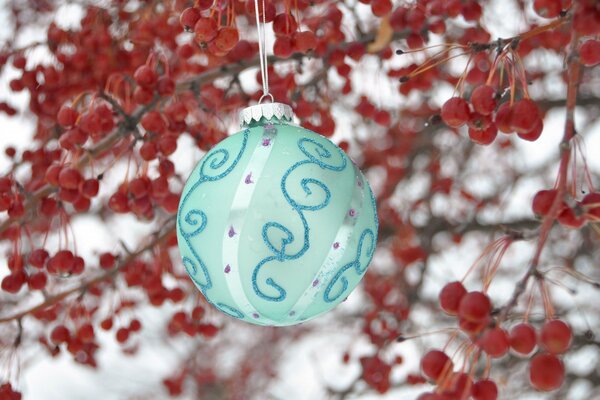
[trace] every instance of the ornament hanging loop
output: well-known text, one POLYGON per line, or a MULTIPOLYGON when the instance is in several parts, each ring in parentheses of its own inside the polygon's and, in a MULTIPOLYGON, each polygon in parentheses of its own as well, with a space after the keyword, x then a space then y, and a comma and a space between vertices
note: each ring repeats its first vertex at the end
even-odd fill
POLYGON ((268 60, 266 46, 266 11, 265 0, 262 0, 262 22, 260 21, 258 0, 254 0, 257 30, 258 34, 258 38, 259 52, 261 75, 263 91, 263 94, 259 100, 259 105, 266 97, 270 97, 272 103, 274 102, 274 98, 269 91, 269 83, 268 60))
POLYGON ((258 101, 258 104, 262 104, 263 100, 266 98, 270 98, 271 103, 275 103, 273 95, 270 93, 266 93, 262 95, 258 101))

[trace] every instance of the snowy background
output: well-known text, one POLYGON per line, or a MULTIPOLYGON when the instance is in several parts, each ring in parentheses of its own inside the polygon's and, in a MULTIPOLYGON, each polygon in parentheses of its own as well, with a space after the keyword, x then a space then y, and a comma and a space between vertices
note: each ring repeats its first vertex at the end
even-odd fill
MULTIPOLYGON (((136 314, 145 327, 135 340, 142 344, 138 353, 132 356, 123 354, 112 333, 97 330, 102 349, 96 354, 99 368, 95 370, 74 364, 71 355, 63 353, 51 360, 41 348, 30 348, 20 354, 21 375, 17 382, 26 400, 157 399, 167 397, 160 381, 172 373, 182 358, 196 347, 201 339, 187 337, 169 341, 164 330, 165 323, 176 308, 169 303, 160 308, 146 307, 136 314)), ((327 315, 311 323, 315 329, 299 341, 291 342, 277 368, 279 375, 263 399, 309 400, 326 398, 324 387, 343 389, 361 373, 358 363, 343 364, 341 354, 350 348, 353 360, 372 353, 373 348, 366 339, 357 334, 361 328, 342 330, 330 327, 336 315, 327 315)), ((122 236, 130 248, 135 248, 139 238, 146 236, 154 226, 121 215, 105 224, 84 216, 73 221, 79 255, 91 259, 101 252, 118 249, 113 238, 122 236), (126 236, 115 234, 127 232, 126 236)), ((468 236, 462 244, 432 258, 422 295, 433 299, 443 284, 462 275, 489 239, 468 236)), ((546 117, 544 135, 535 143, 518 141, 517 150, 505 162, 518 170, 535 169, 556 158, 564 121, 564 111, 556 108, 546 117)), ((35 126, 27 111, 27 94, 9 92, 8 83, 17 73, 8 66, 0 81, 0 98, 7 98, 20 109, 19 117, 9 118, 0 113, 0 149, 9 144, 21 149, 29 144, 35 126)), ((384 73, 377 72, 377 59, 367 57, 354 72, 357 91, 366 92, 373 87, 381 88, 372 99, 376 105, 415 101, 400 95, 384 73)), ((503 208, 488 218, 508 220, 530 215, 530 199, 535 190, 551 183, 556 170, 548 169, 545 182, 530 179, 518 182, 503 208)), ((389 359, 401 354, 404 364, 394 367, 392 381, 402 381, 406 374, 418 371, 419 355, 431 343, 443 342, 443 337, 425 336, 419 339, 395 345, 389 348, 389 359)), ((499 37, 513 36, 526 26, 505 1, 495 1, 496 7, 489 8, 484 20, 499 37)), ((232 351, 222 353, 221 369, 235 368, 236 347, 252 346, 251 331, 237 323, 231 323, 219 336, 228 337, 233 344, 232 351)), ((583 112, 577 114, 577 126, 585 126, 584 134, 590 168, 597 173, 600 169, 600 125, 586 126, 589 117, 583 112)), ((482 149, 472 161, 474 165, 459 166, 472 175, 471 188, 474 193, 486 193, 489 183, 476 165, 476 161, 499 157, 493 147, 482 149)), ((182 137, 175 157, 177 171, 185 175, 201 157, 188 137, 182 137)), ((566 356, 568 368, 580 371, 597 367, 600 359, 597 347, 566 356)), ((414 399, 426 386, 396 388, 385 395, 358 394, 356 399, 414 399)), ((448 326, 450 321, 437 321, 439 315, 424 307, 416 306, 412 313, 420 319, 415 326, 425 331, 432 327, 448 326)), ((590 299, 597 299, 597 293, 582 285, 576 297, 557 289, 556 296, 557 302, 578 307, 590 299)), ((62 6, 56 14, 56 22, 63 26, 76 26, 81 14, 80 6, 71 4, 62 6)), ((519 243, 512 246, 507 255, 510 265, 523 267, 531 254, 531 243, 519 243)), ((585 330, 587 325, 598 326, 597 315, 581 312, 569 316, 569 321, 577 328, 585 330)), ((343 314, 360 310, 362 296, 360 287, 334 313, 343 314)), ((496 300, 506 299, 513 286, 513 281, 506 279, 492 285, 491 296, 496 300)), ((531 88, 533 97, 540 91, 555 93, 558 98, 564 96, 565 87, 561 79, 554 79, 545 87, 531 88)), ((575 400, 599 398, 584 384, 574 384, 567 398, 575 400)), ((23 45, 44 39, 45 29, 24 31, 18 42, 23 45)), ((541 53, 535 63, 559 71, 563 60, 541 53)), ((399 201, 425 186, 416 180, 405 184, 398 194, 399 201)), ((6 36, 9 16, 0 0, 0 44, 6 36)), ((37 47, 29 53, 30 60, 52 61, 49 54, 43 47, 37 47)), ((351 124, 340 111, 337 137, 344 137, 351 124)), ((381 250, 378 254, 378 268, 391 268, 388 254, 381 250)), ((451 88, 441 88, 435 96, 440 104, 451 95, 451 88)), ((243 73, 242 81, 251 86, 255 70, 243 73)), ((2 152, 0 156, 0 175, 8 168, 8 161, 2 152)), ((0 261, 0 276, 6 273, 5 261, 0 261)), ((400 65, 406 61, 395 58, 391 62, 400 65)), ((537 395, 526 399, 544 399, 544 395, 537 395)), ((110 172, 118 176, 122 171, 118 168, 110 172)), ((511 371, 519 375, 525 371, 511 371)), ((363 136, 367 132, 354 132, 363 136)), ((454 144, 449 138, 448 147, 454 144)))

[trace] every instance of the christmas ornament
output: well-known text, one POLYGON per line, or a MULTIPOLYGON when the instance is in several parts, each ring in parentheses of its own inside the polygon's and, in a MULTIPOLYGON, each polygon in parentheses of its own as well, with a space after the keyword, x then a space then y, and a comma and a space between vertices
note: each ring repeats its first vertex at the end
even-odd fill
MULTIPOLYGON (((280 103, 262 104, 244 109, 240 114, 242 131, 225 139, 208 152, 194 169, 183 190, 177 217, 177 235, 184 266, 193 281, 209 302, 225 314, 254 324, 282 326, 295 324, 315 317, 331 309, 344 300, 362 278, 374 253, 377 237, 377 217, 375 201, 365 177, 342 150, 326 138, 294 124, 291 107, 280 103)), ((265 84, 263 98, 269 96, 266 56, 261 50, 261 70, 265 84)))

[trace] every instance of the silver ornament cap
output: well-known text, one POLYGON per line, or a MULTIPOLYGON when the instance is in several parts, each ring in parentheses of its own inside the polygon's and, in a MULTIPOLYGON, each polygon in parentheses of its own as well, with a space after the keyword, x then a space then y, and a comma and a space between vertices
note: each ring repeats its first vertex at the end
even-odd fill
POLYGON ((249 126, 252 122, 259 122, 263 119, 267 121, 277 121, 289 123, 293 122, 294 114, 290 105, 275 102, 271 103, 259 104, 247 107, 241 110, 239 114, 240 124, 242 128, 249 126))

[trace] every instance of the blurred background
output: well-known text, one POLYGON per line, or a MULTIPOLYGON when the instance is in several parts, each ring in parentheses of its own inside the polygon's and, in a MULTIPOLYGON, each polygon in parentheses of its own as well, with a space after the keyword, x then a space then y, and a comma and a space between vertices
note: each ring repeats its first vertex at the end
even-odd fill
MULTIPOLYGON (((92 106, 91 94, 111 91, 110 75, 127 82, 150 53, 167 65, 188 113, 174 152, 147 162, 140 158, 138 142, 118 139, 110 152, 80 168, 88 177, 103 172, 99 192, 85 212, 67 206, 65 219, 24 223, 20 242, 2 228, 0 276, 9 275, 9 259, 16 249, 24 255, 41 244, 52 253, 67 246, 85 260, 85 270, 78 276, 50 276, 45 291, 22 290, 0 295, 1 340, 0 369, 3 382, 9 382, 29 400, 160 399, 175 396, 182 399, 411 399, 432 387, 420 378, 419 361, 427 349, 445 347, 457 322, 439 310, 437 295, 448 281, 460 280, 489 244, 516 230, 533 239, 513 242, 505 253, 488 292, 496 306, 509 300, 535 249, 540 221, 530 209, 535 192, 554 186, 565 122, 565 45, 551 43, 553 31, 526 42, 521 53, 529 93, 544 113, 544 131, 534 143, 501 133, 489 147, 470 142, 465 129, 451 129, 439 121, 439 108, 454 94, 464 72, 471 73, 459 92, 467 93, 481 81, 476 70, 486 79, 494 52, 452 58, 412 78, 409 88, 398 80, 439 51, 438 47, 396 56, 396 49, 408 50, 407 38, 415 33, 406 17, 394 17, 398 9, 431 9, 430 2, 394 1, 391 16, 374 15, 372 3, 355 1, 273 2, 279 14, 290 8, 304 30, 313 30, 325 50, 272 57, 272 87, 277 100, 293 105, 301 123, 340 144, 365 172, 377 197, 381 221, 380 238, 375 257, 364 280, 342 305, 317 319, 295 327, 271 328, 251 326, 224 316, 209 306, 187 278, 174 243, 158 243, 135 257, 159 269, 159 282, 170 295, 161 301, 152 298, 147 285, 131 285, 121 272, 97 285, 97 294, 76 288, 102 272, 97 260, 105 251, 124 259, 172 224, 172 209, 158 202, 151 216, 116 212, 107 203, 123 182, 144 174, 157 180, 160 160, 171 160, 175 172, 168 179, 169 192, 179 193, 188 174, 213 143, 238 130, 237 111, 260 96, 255 28, 250 17, 238 12, 235 22, 249 50, 236 49, 234 55, 211 54, 179 26, 179 15, 193 1, 0 0, 0 101, 15 111, 0 112, 0 148, 12 147, 16 155, 0 153, 0 173, 21 182, 23 193, 35 191, 35 169, 48 169, 48 164, 25 158, 26 151, 63 149, 58 159, 75 162, 87 153, 61 148, 52 118, 61 106, 86 93, 77 105, 82 111, 92 106), (47 340, 57 323, 79 325, 70 312, 80 305, 95 329, 94 349, 72 352, 47 340), (83 39, 107 33, 114 41, 102 48, 140 53, 118 66, 104 66, 101 53, 83 39), (74 292, 52 305, 50 315, 11 317, 73 287, 74 292), (118 328, 129 326, 134 319, 143 327, 121 344, 115 337, 118 328), (47 77, 16 91, 14 80, 22 80, 26 70, 47 77), (45 92, 51 65, 66 88, 45 92), (66 67, 82 51, 85 65, 73 71, 66 67), (333 63, 331 53, 342 49, 346 69, 333 63), (57 45, 50 33, 58 30, 70 38, 57 45), (16 53, 26 56, 25 68, 13 65, 16 53), (190 319, 196 328, 186 330, 177 318, 190 319), (359 56, 350 57, 349 47, 360 43, 359 56), (110 316, 115 327, 104 329, 99 324, 110 316), (193 310, 200 305, 204 313, 197 322, 193 310), (183 299, 175 299, 175 288, 183 290, 183 299), (416 338, 397 342, 397 336, 416 338)), ((598 229, 589 224, 578 231, 559 227, 552 230, 541 260, 556 314, 570 323, 575 334, 572 348, 564 357, 567 372, 565 384, 555 393, 537 393, 527 383, 527 359, 511 355, 494 361, 490 372, 504 399, 600 399, 599 346, 593 334, 598 331, 598 229)), ((427 19, 444 22, 444 32, 417 31, 425 45, 509 38, 550 22, 535 13, 530 1, 480 0, 481 16, 471 21, 460 15, 427 19)), ((575 115, 578 136, 570 172, 575 192, 588 191, 586 173, 597 186, 600 169, 599 68, 584 68, 575 115)), ((536 324, 544 320, 543 301, 535 294, 529 318, 536 324)), ((481 265, 465 281, 466 288, 480 289, 484 269, 481 265)), ((523 300, 509 317, 508 324, 518 321, 527 305, 523 300)), ((268 41, 272 44, 277 37, 268 23, 268 41)), ((225 13, 227 2, 215 2, 225 13)), ((166 100, 156 107, 168 107, 172 100, 166 100)), ((1 213, 1 224, 11 217, 1 213)))

